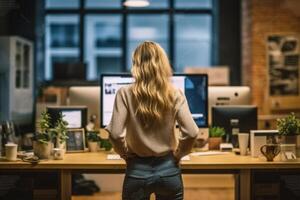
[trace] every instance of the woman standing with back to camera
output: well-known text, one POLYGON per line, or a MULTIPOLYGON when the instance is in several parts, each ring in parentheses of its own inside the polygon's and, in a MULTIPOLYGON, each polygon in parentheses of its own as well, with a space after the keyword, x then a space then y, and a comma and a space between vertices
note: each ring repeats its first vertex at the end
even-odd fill
POLYGON ((123 185, 122 200, 146 200, 150 199, 150 194, 154 192, 157 200, 183 200, 183 186, 180 168, 178 164, 181 158, 189 153, 196 138, 198 133, 198 129, 192 117, 184 94, 178 89, 173 88, 171 81, 172 71, 167 57, 165 51, 156 43, 147 41, 140 44, 136 49, 133 54, 132 62, 133 64, 131 72, 135 82, 131 85, 120 88, 117 92, 111 122, 106 128, 109 134, 115 150, 127 163, 126 174, 123 185), (177 121, 181 134, 179 141, 175 134, 175 127, 177 121))

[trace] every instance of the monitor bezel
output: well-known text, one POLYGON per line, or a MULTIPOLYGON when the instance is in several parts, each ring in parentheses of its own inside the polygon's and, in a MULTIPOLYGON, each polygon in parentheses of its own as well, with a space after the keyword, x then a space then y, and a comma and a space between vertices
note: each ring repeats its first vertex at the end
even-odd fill
MULTIPOLYGON (((101 74, 100 77, 100 87, 101 89, 100 94, 101 98, 100 105, 100 127, 103 128, 104 128, 108 125, 103 125, 103 115, 102 117, 103 111, 103 88, 102 86, 104 77, 132 77, 132 75, 128 73, 117 73, 115 74, 109 73, 105 74, 101 74)), ((207 128, 208 126, 208 76, 207 74, 199 73, 195 73, 191 74, 187 73, 175 73, 171 76, 201 76, 205 78, 205 82, 206 86, 205 91, 206 95, 205 106, 205 110, 206 114, 205 123, 204 125, 197 125, 199 129, 200 128, 207 128)))
MULTIPOLYGON (((51 117, 51 121, 50 119, 51 124, 51 128, 53 128, 55 125, 53 119, 51 115, 51 112, 49 112, 49 109, 57 110, 59 112, 57 113, 64 111, 81 111, 81 127, 77 127, 80 128, 84 128, 85 130, 88 120, 87 121, 88 115, 87 117, 88 110, 87 106, 47 106, 46 108, 47 114, 48 112, 51 117)), ((74 129, 75 127, 73 128, 67 128, 70 129, 74 129)))

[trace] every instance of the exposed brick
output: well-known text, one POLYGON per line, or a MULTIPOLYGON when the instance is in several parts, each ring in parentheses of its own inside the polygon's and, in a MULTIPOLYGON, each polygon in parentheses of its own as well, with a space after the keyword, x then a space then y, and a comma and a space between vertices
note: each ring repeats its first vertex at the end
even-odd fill
POLYGON ((266 39, 268 35, 282 33, 298 33, 300 36, 300 17, 296 17, 284 4, 284 1, 280 0, 242 0, 241 8, 242 10, 242 25, 241 29, 242 43, 242 76, 243 84, 251 86, 252 92, 252 103, 258 105, 260 115, 261 114, 267 114, 271 113, 268 98, 269 98, 268 91, 268 76, 266 39))

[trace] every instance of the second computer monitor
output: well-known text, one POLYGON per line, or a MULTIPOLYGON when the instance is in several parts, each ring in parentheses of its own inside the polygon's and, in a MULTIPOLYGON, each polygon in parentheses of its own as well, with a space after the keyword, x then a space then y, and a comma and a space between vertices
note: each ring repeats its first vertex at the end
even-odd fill
POLYGON ((208 87, 209 101, 209 105, 213 106, 224 105, 249 105, 250 103, 250 95, 251 97, 250 91, 250 87, 246 86, 210 86, 208 87))
POLYGON ((212 126, 216 126, 225 128, 226 134, 226 142, 231 142, 232 134, 232 129, 234 128, 238 128, 240 133, 241 132, 246 133, 250 133, 250 130, 257 130, 257 107, 255 106, 213 106, 212 109, 212 126))
POLYGON ((85 128, 87 124, 87 107, 85 106, 51 106, 47 107, 47 112, 49 113, 51 120, 50 122, 52 127, 54 127, 56 123, 59 118, 60 113, 61 114, 63 115, 63 119, 68 122, 67 128, 85 128))
MULTIPOLYGON (((172 76, 172 82, 174 86, 182 90, 186 97, 190 109, 193 117, 198 127, 208 127, 207 108, 207 91, 208 79, 206 74, 177 74, 172 76)), ((113 109, 113 105, 116 93, 119 88, 123 86, 128 85, 134 82, 134 79, 129 75, 115 75, 117 74, 111 75, 102 75, 101 78, 101 126, 103 127, 107 126, 111 118, 113 109)))
POLYGON ((88 114, 87 112, 88 119, 91 119, 92 115, 96 115, 96 119, 95 123, 96 127, 99 127, 100 116, 100 112, 99 108, 100 104, 100 87, 98 86, 73 86, 69 88, 69 104, 67 105, 74 106, 86 106, 88 114))
POLYGON ((209 124, 211 124, 211 115, 211 110, 213 106, 234 105, 250 105, 251 96, 250 91, 250 87, 246 86, 209 86, 208 89, 208 97, 209 101, 208 102, 209 120, 209 124))

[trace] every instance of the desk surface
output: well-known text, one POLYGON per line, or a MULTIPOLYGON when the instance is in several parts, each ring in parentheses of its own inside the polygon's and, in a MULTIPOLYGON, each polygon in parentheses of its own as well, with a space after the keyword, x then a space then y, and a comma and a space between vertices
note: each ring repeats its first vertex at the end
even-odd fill
MULTIPOLYGON (((181 161, 181 168, 188 170, 214 170, 223 169, 227 170, 242 169, 269 169, 300 168, 300 161, 299 157, 296 161, 291 161, 287 162, 279 161, 268 162, 261 158, 253 158, 249 156, 241 156, 230 153, 229 154, 219 155, 191 156, 190 155, 190 160, 181 161)), ((66 153, 64 160, 46 160, 42 161, 35 165, 28 163, 20 161, 13 161, 9 162, 5 161, 0 161, 0 169, 82 169, 109 170, 116 170, 125 169, 125 162, 122 160, 107 160, 107 156, 108 152, 103 152, 91 153, 85 152, 87 153, 66 153)))

